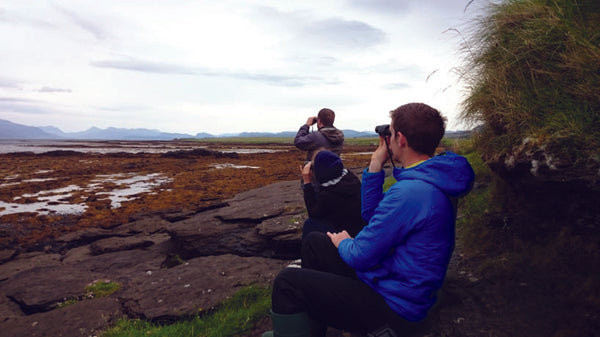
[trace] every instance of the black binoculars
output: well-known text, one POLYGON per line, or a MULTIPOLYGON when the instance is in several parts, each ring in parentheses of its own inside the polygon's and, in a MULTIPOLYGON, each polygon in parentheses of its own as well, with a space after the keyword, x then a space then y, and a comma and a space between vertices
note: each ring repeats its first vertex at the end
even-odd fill
POLYGON ((375 127, 375 132, 379 135, 384 137, 389 136, 391 136, 390 127, 390 125, 389 124, 385 124, 383 125, 379 125, 375 127))

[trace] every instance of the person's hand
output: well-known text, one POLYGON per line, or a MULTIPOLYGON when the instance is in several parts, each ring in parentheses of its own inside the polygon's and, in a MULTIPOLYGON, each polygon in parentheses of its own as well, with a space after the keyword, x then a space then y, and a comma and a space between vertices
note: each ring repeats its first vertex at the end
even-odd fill
POLYGON ((328 237, 329 237, 336 248, 338 248, 341 241, 342 241, 345 239, 352 238, 347 232, 346 230, 341 231, 343 232, 335 233, 327 232, 328 237))
POLYGON ((369 166, 369 172, 378 172, 382 170, 385 163, 389 158, 389 155, 385 140, 382 135, 378 137, 380 142, 378 148, 373 152, 369 166))
POLYGON ((300 168, 302 176, 303 181, 306 185, 307 184, 311 182, 312 174, 311 170, 312 168, 312 164, 311 162, 307 162, 304 166, 300 168))
POLYGON ((318 118, 316 116, 312 116, 307 119, 306 125, 311 126, 316 122, 314 121, 318 118))

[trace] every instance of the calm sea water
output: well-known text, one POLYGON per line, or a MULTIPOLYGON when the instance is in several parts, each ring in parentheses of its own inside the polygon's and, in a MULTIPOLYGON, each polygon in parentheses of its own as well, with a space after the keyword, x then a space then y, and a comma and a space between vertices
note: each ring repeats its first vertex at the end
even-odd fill
MULTIPOLYGON (((115 153, 119 152, 134 153, 163 153, 171 151, 184 150, 190 150, 207 147, 191 142, 163 141, 85 141, 63 140, 0 140, 0 153, 30 152, 37 153, 41 153, 59 150, 68 150, 87 153, 115 153)), ((250 153, 268 153, 282 151, 277 149, 233 147, 229 149, 218 149, 218 151, 225 152, 250 153)))

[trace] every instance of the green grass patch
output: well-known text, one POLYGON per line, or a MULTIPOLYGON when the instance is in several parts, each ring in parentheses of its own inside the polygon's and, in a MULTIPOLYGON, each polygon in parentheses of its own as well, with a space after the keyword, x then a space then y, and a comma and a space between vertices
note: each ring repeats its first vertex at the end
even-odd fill
POLYGON ((68 298, 70 299, 66 299, 62 302, 60 302, 57 304, 57 308, 63 308, 76 303, 80 301, 79 298, 68 298))
POLYGON ((89 284, 85 289, 86 295, 78 296, 70 298, 65 298, 63 302, 57 303, 57 308, 63 308, 70 305, 77 303, 83 300, 87 300, 99 297, 104 297, 109 295, 115 292, 121 288, 120 284, 116 282, 112 282, 108 280, 96 280, 89 284))
POLYGON ((121 288, 121 284, 107 280, 98 280, 93 282, 86 287, 87 297, 104 297, 109 295, 115 292, 121 288))
POLYGON ((498 248, 496 243, 501 244, 502 237, 494 237, 494 233, 490 231, 487 225, 491 217, 503 210, 506 192, 504 182, 487 166, 478 152, 463 146, 463 154, 471 165, 475 173, 475 181, 473 189, 464 197, 458 200, 459 216, 457 220, 457 226, 461 235, 465 247, 469 254, 476 255, 480 254, 490 249, 494 249, 498 248))
POLYGON ((271 303, 271 289, 251 286, 243 289, 219 306, 190 320, 182 321, 171 324, 159 324, 137 319, 133 320, 127 319, 122 319, 113 327, 107 330, 102 336, 107 337, 170 337, 174 336, 183 337, 222 337, 242 335, 252 330, 255 324, 268 314, 271 303))

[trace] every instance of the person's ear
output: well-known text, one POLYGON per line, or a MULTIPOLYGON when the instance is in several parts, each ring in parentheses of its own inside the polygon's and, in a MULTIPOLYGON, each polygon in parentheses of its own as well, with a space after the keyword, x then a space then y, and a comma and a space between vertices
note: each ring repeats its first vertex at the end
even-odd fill
POLYGON ((405 136, 399 131, 397 131, 396 138, 397 143, 399 147, 403 147, 403 146, 407 145, 407 141, 405 136))

